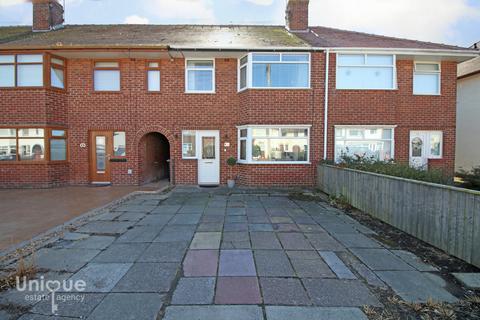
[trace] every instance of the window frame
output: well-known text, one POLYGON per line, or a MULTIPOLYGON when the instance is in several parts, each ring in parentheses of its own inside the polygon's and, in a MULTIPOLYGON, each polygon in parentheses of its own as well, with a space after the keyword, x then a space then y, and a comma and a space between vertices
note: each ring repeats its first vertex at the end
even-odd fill
POLYGON ((397 67, 397 55, 389 53, 367 52, 337 52, 335 58, 335 90, 357 90, 366 91, 370 90, 379 91, 391 91, 398 90, 397 67), (389 67, 393 68, 392 77, 392 88, 339 88, 338 83, 339 67, 381 67, 385 68, 389 67), (338 64, 340 55, 363 55, 365 63, 364 65, 342 65, 338 64), (368 58, 369 54, 370 56, 379 55, 387 56, 392 56, 393 61, 391 66, 381 65, 367 65, 368 58))
POLYGON ((122 80, 121 63, 119 60, 111 59, 102 59, 100 60, 93 60, 92 73, 92 91, 95 93, 121 93, 122 89, 122 80), (95 87, 95 71, 98 71, 96 70, 103 71, 118 71, 119 73, 119 90, 96 90, 95 87), (116 63, 119 65, 116 67, 96 67, 97 62, 98 63, 104 63, 107 62, 116 63))
POLYGON ((1 86, 0 89, 5 90, 5 89, 9 90, 16 89, 16 90, 21 89, 41 89, 49 87, 48 81, 49 77, 47 77, 46 67, 47 61, 49 61, 47 53, 41 52, 27 52, 20 51, 16 52, 10 52, 0 53, 1 56, 13 56, 15 60, 11 63, 0 63, 0 65, 9 65, 14 67, 14 86, 1 86), (18 86, 18 65, 42 65, 42 86, 18 86), (18 55, 38 55, 42 57, 42 62, 18 62, 18 55))
POLYGON ((439 96, 442 94, 441 85, 441 81, 442 69, 441 62, 429 61, 425 61, 415 60, 414 63, 413 71, 412 84, 412 94, 418 96, 439 96), (438 93, 416 93, 415 90, 415 78, 416 74, 427 75, 438 75, 438 93), (417 64, 425 64, 438 65, 438 71, 417 71, 417 64))
POLYGON ((111 146, 112 150, 111 154, 110 159, 125 159, 128 157, 127 146, 127 134, 126 130, 118 129, 117 131, 116 129, 111 131, 111 137, 112 141, 111 146), (122 131, 125 135, 125 155, 121 156, 119 156, 115 155, 115 149, 114 151, 115 143, 114 144, 115 137, 115 133, 122 133, 122 131))
POLYGON ((250 52, 238 58, 237 63, 237 91, 240 92, 244 91, 248 89, 267 90, 306 90, 311 89, 311 52, 264 52, 260 51, 258 52, 250 52), (308 64, 308 85, 304 87, 253 87, 253 66, 255 63, 288 64, 308 64), (262 54, 268 55, 275 54, 279 55, 279 61, 275 61, 253 62, 253 55, 255 54, 263 55, 262 54), (283 61, 283 55, 308 55, 308 62, 300 61, 283 61), (246 86, 242 89, 240 85, 241 79, 241 68, 246 67, 247 68, 246 73, 246 86), (241 64, 241 60, 245 57, 248 57, 248 60, 246 64, 241 64))
POLYGON ((197 134, 198 130, 182 130, 181 133, 181 143, 182 159, 185 160, 195 160, 199 158, 199 154, 198 153, 199 151, 197 147, 199 144, 199 139, 197 134), (184 133, 188 133, 186 132, 193 133, 195 144, 195 155, 193 156, 184 156, 183 150, 184 140, 184 133))
POLYGON ((3 164, 14 164, 29 165, 42 164, 55 163, 53 164, 62 163, 67 163, 70 157, 69 146, 68 130, 66 127, 52 126, 34 126, 36 125, 7 126, 1 125, 0 129, 15 129, 16 133, 15 137, 4 137, 0 138, 0 140, 16 140, 16 160, 0 161, 0 166, 3 164), (19 139, 44 139, 44 159, 35 161, 29 160, 21 160, 19 154, 19 139), (66 144, 66 160, 51 160, 50 140, 65 140, 66 144), (44 129, 44 136, 36 138, 34 137, 20 137, 18 132, 22 129, 44 129), (62 137, 53 136, 52 133, 53 130, 61 130, 65 132, 65 135, 62 137))
MULTIPOLYGON (((357 140, 360 141, 387 141, 391 142, 391 159, 394 160, 395 158, 395 130, 398 125, 334 125, 334 130, 333 135, 334 139, 333 144, 334 152, 333 157, 334 155, 334 162, 338 163, 337 158, 336 141, 337 143, 336 129, 361 129, 365 130, 382 129, 392 129, 392 135, 391 139, 369 139, 357 140)), ((353 141, 353 139, 345 139, 341 141, 353 141)), ((386 161, 385 159, 381 161, 386 161)))
POLYGON ((215 94, 216 92, 216 75, 215 77, 216 69, 216 65, 215 58, 185 58, 185 93, 190 94, 215 94), (188 73, 190 70, 203 71, 211 71, 212 73, 212 90, 189 90, 188 87, 188 73), (188 67, 188 61, 209 61, 213 62, 212 67, 197 68, 193 69, 188 67))
POLYGON ((47 70, 48 68, 48 77, 49 79, 48 84, 50 89, 55 90, 59 90, 63 92, 67 90, 67 60, 64 58, 59 56, 53 55, 50 54, 49 56, 47 70), (52 83, 51 75, 52 69, 57 69, 62 70, 63 74, 63 88, 53 86, 52 83), (62 65, 52 62, 52 59, 56 59, 61 60, 63 61, 63 65, 62 65))
MULTIPOLYGON (((241 164, 261 164, 259 165, 268 164, 274 164, 281 165, 290 164, 303 165, 307 165, 311 164, 310 152, 312 143, 311 140, 311 125, 306 125, 247 125, 237 126, 237 162, 241 164), (308 134, 307 141, 308 141, 307 156, 307 161, 254 161, 252 158, 252 146, 253 140, 252 133, 252 129, 256 128, 272 128, 281 130, 282 129, 296 129, 307 130, 308 134), (247 129, 246 146, 246 160, 240 159, 240 131, 243 129, 247 129)), ((269 137, 272 139, 278 139, 273 137, 269 137)), ((278 137, 279 140, 283 137, 278 137)))
POLYGON ((159 60, 148 60, 146 61, 145 72, 145 89, 147 93, 157 94, 162 92, 161 91, 162 84, 161 77, 161 61, 159 60), (149 72, 151 71, 158 71, 159 73, 159 90, 149 90, 149 72), (150 67, 150 63, 158 63, 158 67, 150 67))

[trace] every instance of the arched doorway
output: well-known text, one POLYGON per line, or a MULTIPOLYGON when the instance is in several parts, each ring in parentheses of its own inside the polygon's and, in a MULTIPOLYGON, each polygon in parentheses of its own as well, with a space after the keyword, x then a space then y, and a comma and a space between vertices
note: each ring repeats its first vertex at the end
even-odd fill
POLYGON ((142 184, 156 182, 165 179, 170 179, 170 145, 168 140, 164 135, 157 132, 151 132, 144 135, 140 141, 139 147, 140 163, 140 179, 142 184))

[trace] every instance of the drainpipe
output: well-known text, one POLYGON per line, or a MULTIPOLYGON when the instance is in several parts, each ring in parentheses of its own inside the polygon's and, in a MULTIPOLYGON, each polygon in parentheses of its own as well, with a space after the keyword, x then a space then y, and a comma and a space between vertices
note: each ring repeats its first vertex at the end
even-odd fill
POLYGON ((325 85, 325 89, 324 110, 324 143, 323 152, 324 150, 323 160, 327 160, 327 154, 328 122, 328 109, 329 87, 329 53, 330 53, 329 49, 326 49, 326 58, 325 85))

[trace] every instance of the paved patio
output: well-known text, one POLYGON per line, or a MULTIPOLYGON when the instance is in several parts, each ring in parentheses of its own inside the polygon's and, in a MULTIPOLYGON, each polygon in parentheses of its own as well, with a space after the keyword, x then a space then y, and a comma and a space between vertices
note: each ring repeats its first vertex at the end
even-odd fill
POLYGON ((102 187, 80 186, 63 187, 48 189, 0 189, 0 201, 1 205, 0 216, 0 251, 24 241, 28 240, 39 234, 95 208, 105 205, 134 191, 145 191, 154 190, 169 184, 166 180, 155 184, 138 187, 134 186, 110 186, 102 187))
MULTIPOLYGON (((424 302, 430 299, 452 302, 458 300, 444 288, 445 284, 434 267, 425 264, 413 254, 402 250, 392 250, 371 237, 374 232, 333 207, 321 203, 291 200, 287 197, 274 194, 237 194, 227 195, 224 189, 201 189, 184 187, 175 189, 168 197, 161 195, 140 195, 103 214, 93 217, 83 225, 49 246, 41 249, 35 254, 35 263, 46 279, 61 279, 82 280, 86 281, 86 291, 76 293, 84 298, 80 301, 66 298, 72 293, 55 293, 66 301, 58 301, 57 320, 63 317, 92 319, 243 320, 310 320, 317 319, 356 320, 367 319, 361 308, 366 305, 381 306, 381 293, 391 290, 404 300, 414 302, 424 302)), ((23 314, 20 319, 52 319, 51 301, 25 300, 25 294, 12 289, 0 294, 0 319, 8 319, 23 314)))

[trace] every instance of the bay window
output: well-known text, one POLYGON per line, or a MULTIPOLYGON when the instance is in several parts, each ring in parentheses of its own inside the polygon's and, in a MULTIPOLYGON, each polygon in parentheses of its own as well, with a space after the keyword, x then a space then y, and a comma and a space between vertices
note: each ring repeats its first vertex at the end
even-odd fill
POLYGON ((337 54, 336 87, 338 89, 378 90, 389 90, 396 89, 396 78, 395 55, 365 54, 337 54))
POLYGON ((440 86, 441 72, 439 63, 431 63, 415 62, 413 81, 413 93, 416 95, 440 95, 440 86))
POLYGON ((120 68, 118 62, 96 62, 94 66, 94 91, 120 91, 120 68))
POLYGON ((24 163, 49 160, 52 161, 63 161, 67 160, 67 133, 65 129, 39 128, 0 128, 0 161, 20 161, 24 163))
POLYGON ((208 59, 204 60, 198 59, 194 60, 186 59, 186 93, 211 93, 215 92, 215 67, 213 59, 208 59))
POLYGON ((310 87, 310 53, 251 53, 239 59, 239 66, 238 75, 239 73, 238 86, 239 90, 250 88, 258 88, 262 89, 275 88, 293 88, 302 89, 310 87))
POLYGON ((360 127, 354 126, 335 126, 335 161, 340 162, 343 155, 351 157, 356 156, 371 158, 382 161, 393 159, 394 151, 394 127, 390 126, 385 127, 375 126, 360 127))
POLYGON ((66 88, 65 87, 65 61, 62 59, 54 57, 53 56, 50 60, 50 83, 51 87, 62 89, 66 88))
POLYGON ((43 54, 19 54, 17 55, 0 55, 0 87, 43 87, 43 54))
POLYGON ((240 163, 309 163, 309 136, 310 126, 255 126, 243 126, 238 128, 238 157, 240 163))

